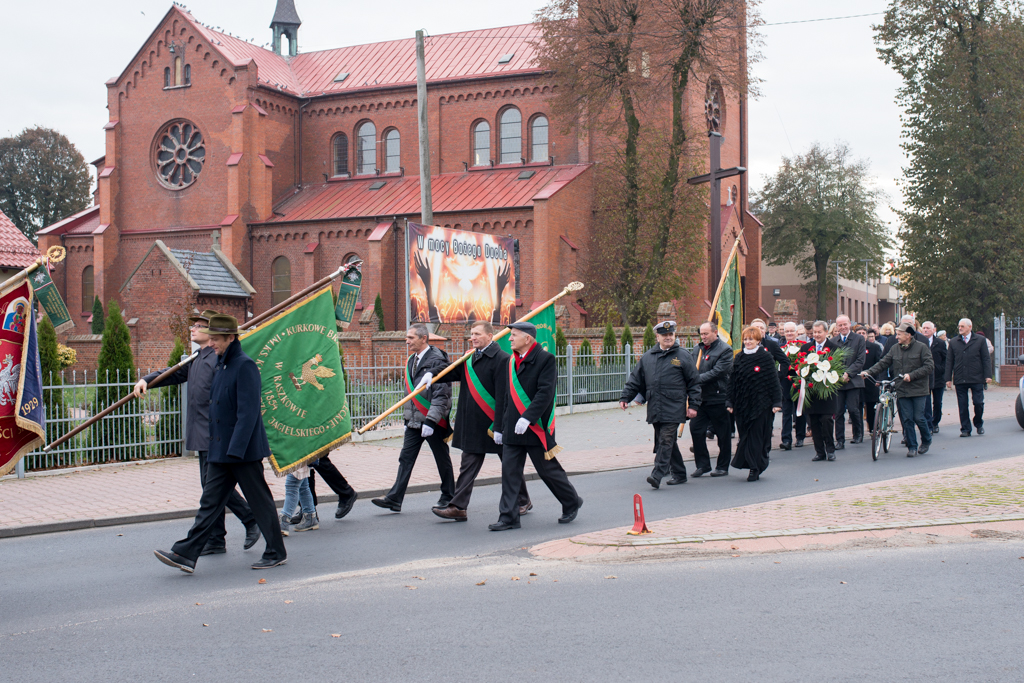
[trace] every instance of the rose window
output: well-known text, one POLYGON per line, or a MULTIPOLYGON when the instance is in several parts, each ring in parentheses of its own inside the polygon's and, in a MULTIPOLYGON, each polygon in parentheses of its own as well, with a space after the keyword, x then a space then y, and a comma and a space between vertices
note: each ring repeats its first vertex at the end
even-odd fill
POLYGON ((192 123, 179 121, 171 124, 158 136, 159 144, 156 154, 156 162, 158 178, 167 187, 174 189, 182 189, 192 184, 201 172, 205 159, 205 148, 202 134, 192 123))

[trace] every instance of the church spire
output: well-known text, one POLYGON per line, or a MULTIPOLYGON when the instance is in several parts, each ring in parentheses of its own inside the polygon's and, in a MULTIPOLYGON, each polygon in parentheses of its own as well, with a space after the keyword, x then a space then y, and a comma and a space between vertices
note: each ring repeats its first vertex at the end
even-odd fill
POLYGON ((297 32, 301 22, 294 5, 294 0, 278 0, 274 16, 270 27, 273 31, 273 51, 281 55, 281 37, 285 36, 288 40, 288 56, 295 56, 297 52, 297 32))

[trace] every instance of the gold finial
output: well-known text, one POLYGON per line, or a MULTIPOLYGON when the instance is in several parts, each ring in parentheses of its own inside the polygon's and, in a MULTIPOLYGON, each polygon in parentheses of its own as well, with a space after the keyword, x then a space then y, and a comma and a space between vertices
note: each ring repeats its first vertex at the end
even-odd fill
POLYGON ((50 247, 49 247, 46 253, 48 261, 52 263, 58 263, 64 260, 66 256, 66 250, 63 246, 55 245, 50 247))

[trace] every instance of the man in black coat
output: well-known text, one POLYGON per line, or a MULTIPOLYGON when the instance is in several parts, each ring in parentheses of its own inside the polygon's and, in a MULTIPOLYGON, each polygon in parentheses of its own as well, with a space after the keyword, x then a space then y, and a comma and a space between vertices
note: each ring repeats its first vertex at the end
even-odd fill
POLYGON ((520 511, 518 500, 522 487, 524 466, 528 455, 541 479, 563 506, 559 523, 569 523, 575 519, 583 502, 555 456, 561 449, 556 443, 554 414, 558 371, 555 357, 536 343, 536 327, 528 322, 518 322, 511 325, 510 339, 513 356, 507 363, 504 404, 504 410, 496 417, 494 431, 503 434, 502 479, 502 493, 499 508, 500 515, 497 523, 488 526, 491 531, 501 531, 520 527, 520 511))
MULTIPOLYGON (((790 374, 790 366, 787 355, 787 362, 779 364, 779 378, 782 391, 782 428, 780 449, 789 451, 795 446, 793 440, 794 428, 796 434, 795 447, 803 447, 806 433, 806 415, 796 416, 796 403, 792 396, 792 388, 793 384, 790 374)), ((784 323, 782 327, 785 341, 783 346, 787 348, 791 345, 802 346, 803 342, 799 341, 798 336, 797 324, 793 321, 784 323)))
POLYGON ((734 354, 732 348, 720 338, 717 326, 711 322, 703 322, 700 327, 701 342, 690 351, 698 373, 697 383, 700 388, 700 399, 696 415, 690 423, 690 434, 693 445, 695 466, 692 476, 699 477, 709 472, 714 477, 727 475, 732 457, 731 418, 726 408, 727 390, 734 354), (711 467, 710 455, 706 441, 709 426, 717 437, 719 452, 714 472, 711 467))
POLYGON ((211 388, 210 431, 207 478, 194 524, 186 538, 175 543, 171 551, 154 551, 160 561, 189 573, 193 572, 196 561, 212 532, 217 517, 223 518, 226 503, 236 484, 240 486, 266 542, 266 548, 260 561, 253 564, 252 569, 272 568, 285 563, 287 558, 275 502, 265 480, 263 459, 271 454, 261 414, 261 378, 256 364, 243 351, 237 338, 238 330, 236 318, 218 313, 211 317, 206 331, 219 358, 211 388))
MULTIPOLYGON (((816 454, 812 461, 835 461, 836 457, 833 437, 834 423, 837 401, 835 395, 829 398, 810 401, 803 409, 811 429, 816 454)), ((828 338, 828 325, 823 321, 815 321, 812 325, 812 340, 804 345, 801 350, 809 353, 813 352, 819 355, 829 355, 837 349, 836 344, 828 338)), ((794 383, 799 386, 800 378, 791 373, 794 383)))
MULTIPOLYGON (((202 314, 190 317, 191 326, 190 330, 191 340, 200 347, 198 357, 188 365, 179 369, 161 383, 161 387, 177 385, 187 382, 187 409, 185 429, 185 449, 196 451, 198 456, 201 483, 205 488, 207 476, 207 465, 210 436, 210 392, 218 355, 210 343, 210 336, 203 331, 216 311, 206 309, 202 314)), ((244 548, 249 549, 259 540, 260 532, 252 512, 244 499, 236 490, 232 488, 226 506, 246 528, 244 548)), ((215 519, 212 533, 200 555, 220 554, 226 552, 226 533, 224 516, 215 519)), ((135 384, 134 392, 137 397, 144 395, 148 389, 148 385, 168 368, 147 374, 135 384)))
POLYGON ((861 394, 865 383, 860 374, 864 368, 865 356, 865 338, 851 331, 851 321, 847 315, 839 315, 836 320, 836 336, 831 340, 837 349, 845 349, 845 358, 846 370, 842 378, 842 382, 836 395, 837 403, 835 419, 835 450, 845 449, 845 416, 849 411, 852 435, 852 444, 863 443, 863 425, 861 417, 861 394))
POLYGON ((984 434, 983 419, 985 386, 991 378, 990 356, 986 340, 973 332, 973 325, 970 319, 964 318, 959 321, 958 326, 959 336, 949 339, 945 368, 945 379, 947 387, 952 388, 955 384, 961 425, 961 437, 971 437, 971 423, 968 399, 969 391, 975 408, 973 424, 980 436, 984 434))
POLYGON ((642 396, 647 405, 647 422, 654 427, 655 458, 654 469, 646 481, 657 490, 663 478, 671 473, 670 486, 687 482, 685 467, 677 442, 677 432, 682 422, 697 415, 697 409, 701 404, 701 392, 697 372, 689 353, 678 344, 675 337, 675 321, 663 321, 654 328, 658 343, 644 354, 632 372, 620 396, 619 406, 624 410, 635 397, 642 396))
MULTIPOLYGON (((441 494, 436 506, 447 507, 454 495, 455 481, 447 440, 452 433, 449 421, 451 406, 451 384, 439 382, 431 385, 404 406, 405 434, 395 483, 386 495, 370 500, 377 506, 399 513, 413 470, 424 440, 428 443, 433 454, 441 482, 441 494)), ((445 352, 429 344, 429 332, 423 323, 415 323, 407 330, 406 343, 411 355, 407 361, 405 381, 408 394, 423 384, 430 384, 432 378, 450 364, 445 352)))
MULTIPOLYGON (((447 507, 433 507, 432 512, 440 518, 464 521, 468 520, 467 510, 476 479, 484 463, 485 455, 490 453, 502 456, 502 434, 493 430, 497 414, 504 411, 506 373, 510 356, 492 341, 494 330, 489 321, 476 321, 471 325, 470 341, 475 351, 471 358, 448 373, 441 381, 460 381, 461 385, 454 426, 453 447, 463 450, 459 475, 455 485, 455 494, 447 507)), ((521 514, 525 514, 532 507, 524 480, 518 501, 521 514)))
POLYGON ((948 349, 946 342, 936 337, 936 328, 933 322, 927 321, 921 325, 921 332, 932 352, 935 369, 931 384, 931 395, 925 416, 929 423, 933 434, 939 433, 939 425, 942 415, 943 394, 945 390, 944 375, 948 349))
MULTIPOLYGON (((868 432, 873 432, 876 412, 876 407, 880 397, 880 391, 876 383, 865 381, 862 396, 868 432)), ((858 325, 855 331, 866 339, 864 368, 871 368, 880 361, 882 356, 882 345, 875 341, 876 335, 875 331, 858 325)))

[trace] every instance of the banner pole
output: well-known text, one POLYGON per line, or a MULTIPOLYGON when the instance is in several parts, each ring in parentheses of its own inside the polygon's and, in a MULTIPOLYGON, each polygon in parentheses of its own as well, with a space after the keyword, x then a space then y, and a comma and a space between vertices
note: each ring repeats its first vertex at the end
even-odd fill
POLYGON ((345 267, 343 266, 336 271, 302 290, 298 293, 288 298, 264 312, 256 316, 247 322, 238 326, 239 330, 248 329, 255 326, 308 295, 315 292, 330 283, 344 272, 345 267))
MULTIPOLYGON (((410 401, 424 389, 434 383, 470 358, 474 352, 473 348, 458 359, 450 364, 433 378, 430 383, 424 384, 396 403, 369 423, 356 432, 361 435, 372 428, 396 410, 410 401)), ((555 303, 559 299, 569 293, 580 290, 585 286, 580 282, 571 282, 558 294, 543 304, 527 314, 516 322, 523 322, 527 321, 555 303)), ((492 340, 496 341, 510 334, 511 328, 506 327, 494 335, 492 340)))

